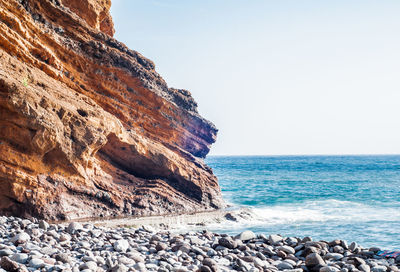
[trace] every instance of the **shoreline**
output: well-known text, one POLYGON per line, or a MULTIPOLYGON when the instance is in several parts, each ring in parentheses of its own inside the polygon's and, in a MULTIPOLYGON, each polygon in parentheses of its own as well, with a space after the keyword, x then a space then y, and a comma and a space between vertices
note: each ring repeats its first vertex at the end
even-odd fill
POLYGON ((162 229, 167 229, 179 225, 194 226, 192 225, 203 226, 212 223, 218 223, 224 220, 227 221, 236 221, 242 219, 250 219, 253 215, 250 208, 229 206, 228 208, 216 210, 196 212, 192 213, 175 214, 157 215, 153 216, 133 217, 100 218, 88 218, 58 222, 52 222, 56 224, 65 224, 73 222, 78 222, 83 224, 88 223, 93 225, 113 228, 118 227, 139 227, 143 225, 146 225, 162 229))
POLYGON ((210 272, 223 271, 248 271, 257 272, 264 271, 273 272, 277 271, 296 272, 400 272, 400 252, 395 256, 381 256, 381 249, 376 247, 365 248, 354 242, 348 242, 338 239, 331 241, 315 241, 310 237, 285 237, 274 234, 256 234, 251 231, 245 231, 235 236, 206 231, 188 231, 184 233, 175 233, 166 229, 158 231, 149 226, 135 227, 100 226, 95 223, 85 223, 75 222, 56 224, 50 224, 42 220, 34 219, 30 220, 3 216, 0 220, 0 266, 7 271, 34 271, 101 272, 156 271, 160 272, 175 271, 181 272, 192 271, 210 272))

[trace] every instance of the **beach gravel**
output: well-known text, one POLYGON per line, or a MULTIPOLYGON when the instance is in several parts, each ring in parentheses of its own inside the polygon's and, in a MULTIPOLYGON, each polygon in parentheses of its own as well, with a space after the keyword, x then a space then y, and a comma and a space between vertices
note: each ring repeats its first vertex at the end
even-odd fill
POLYGON ((128 228, 110 228, 74 222, 69 224, 50 224, 44 221, 29 220, 12 217, 0 217, 1 224, 0 239, 0 272, 7 271, 24 272, 28 271, 55 272, 59 271, 74 272, 124 272, 137 271, 178 272, 197 271, 220 272, 229 271, 276 272, 280 271, 295 272, 398 272, 400 267, 400 258, 384 258, 377 255, 379 248, 365 248, 354 242, 347 246, 347 242, 342 240, 324 241, 313 241, 311 237, 300 238, 296 237, 284 237, 280 235, 257 235, 250 231, 245 231, 235 236, 204 231, 198 232, 177 233, 167 230, 156 230, 150 227, 128 228))

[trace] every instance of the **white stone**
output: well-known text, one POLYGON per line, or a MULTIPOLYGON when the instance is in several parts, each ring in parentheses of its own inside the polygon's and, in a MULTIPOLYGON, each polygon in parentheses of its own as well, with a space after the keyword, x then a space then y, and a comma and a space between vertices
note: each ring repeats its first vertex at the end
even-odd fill
POLYGON ((123 239, 117 241, 113 244, 114 250, 115 250, 119 252, 126 252, 130 245, 129 246, 129 242, 123 239))
POLYGON ((18 234, 11 239, 11 242, 15 244, 22 244, 28 242, 30 240, 30 236, 26 233, 24 232, 22 232, 18 234))

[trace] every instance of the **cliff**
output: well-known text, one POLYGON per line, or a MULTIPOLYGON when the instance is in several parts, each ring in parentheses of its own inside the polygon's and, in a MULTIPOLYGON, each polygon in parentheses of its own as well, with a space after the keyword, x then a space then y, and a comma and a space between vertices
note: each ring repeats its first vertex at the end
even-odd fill
POLYGON ((128 215, 147 215, 201 211, 220 208, 224 206, 217 180, 212 171, 203 161, 216 137, 217 130, 214 125, 200 116, 197 111, 197 105, 188 91, 169 88, 164 80, 156 72, 154 63, 113 38, 114 30, 109 10, 111 4, 109 0, 0 0, 0 213, 27 217, 32 216, 56 220, 90 217, 128 215))

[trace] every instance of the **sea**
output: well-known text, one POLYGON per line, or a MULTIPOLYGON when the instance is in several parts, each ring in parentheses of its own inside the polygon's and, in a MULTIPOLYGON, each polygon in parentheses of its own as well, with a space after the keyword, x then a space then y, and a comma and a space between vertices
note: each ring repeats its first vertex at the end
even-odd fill
POLYGON ((209 226, 210 230, 233 235, 245 230, 249 230, 267 235, 272 234, 280 234, 286 236, 301 237, 310 236, 315 240, 321 240, 330 241, 336 239, 346 240, 348 243, 355 242, 364 247, 378 246, 382 249, 391 250, 400 250, 400 155, 372 156, 211 156, 206 159, 206 163, 213 168, 214 173, 218 177, 224 199, 234 208, 247 207, 257 216, 248 220, 216 224, 209 226))

